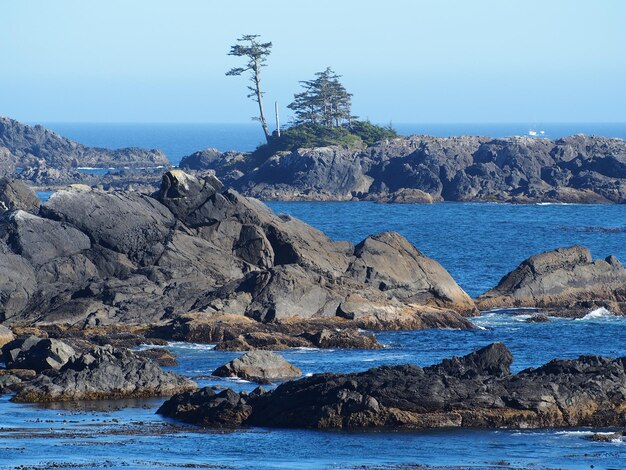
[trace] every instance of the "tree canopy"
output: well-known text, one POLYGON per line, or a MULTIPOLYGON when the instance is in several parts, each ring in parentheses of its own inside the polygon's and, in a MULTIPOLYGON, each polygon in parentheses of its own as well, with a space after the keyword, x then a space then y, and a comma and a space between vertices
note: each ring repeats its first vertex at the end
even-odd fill
POLYGON ((259 117, 257 118, 261 123, 266 139, 269 142, 271 135, 268 128, 262 99, 264 94, 261 88, 261 81, 260 76, 261 68, 266 66, 267 59, 271 52, 272 42, 262 42, 258 41, 259 35, 244 35, 237 39, 238 44, 233 45, 228 55, 239 57, 245 57, 247 60, 245 66, 232 68, 225 74, 228 76, 238 76, 243 74, 249 72, 252 85, 247 87, 250 92, 247 96, 257 102, 259 107, 259 117))
POLYGON ((300 82, 304 90, 294 95, 294 101, 287 106, 295 112, 295 125, 309 124, 320 125, 331 128, 348 124, 356 117, 351 115, 351 96, 338 79, 342 77, 336 73, 328 66, 324 71, 315 74, 316 78, 312 80, 300 82))

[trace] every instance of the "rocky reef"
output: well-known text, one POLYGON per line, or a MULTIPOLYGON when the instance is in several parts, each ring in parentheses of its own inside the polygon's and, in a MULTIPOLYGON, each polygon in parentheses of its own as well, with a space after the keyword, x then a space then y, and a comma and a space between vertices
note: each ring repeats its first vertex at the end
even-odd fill
POLYGON ((80 167, 106 168, 113 167, 145 167, 170 166, 169 161, 161 151, 136 148, 127 148, 112 150, 101 148, 88 147, 61 136, 39 125, 33 126, 26 125, 10 118, 0 117, 0 163, 0 176, 13 174, 16 168, 20 168, 28 170, 37 169, 71 170, 80 167))
POLYGON ((503 277, 497 286, 475 299, 477 304, 481 310, 499 307, 532 307, 547 311, 554 315, 569 316, 581 316, 593 309, 603 307, 616 314, 626 314, 626 270, 616 257, 610 256, 603 260, 593 260, 589 250, 581 246, 566 247, 535 255, 522 262, 517 268, 503 277))
POLYGON ((311 148, 278 153, 263 161, 255 155, 230 152, 222 154, 214 149, 197 152, 183 159, 179 165, 184 169, 205 171, 212 170, 229 185, 246 195, 268 200, 370 200, 382 202, 484 201, 519 202, 626 203, 626 142, 622 139, 594 136, 576 135, 554 140, 527 137, 493 138, 468 136, 452 137, 408 136, 380 142, 363 150, 352 150, 340 147, 311 148))
POLYGON ((439 263, 427 257, 397 233, 383 233, 371 236, 355 246, 347 242, 334 242, 317 230, 292 217, 274 214, 260 202, 243 197, 233 190, 224 190, 220 181, 211 176, 196 178, 177 169, 164 174, 160 190, 150 196, 136 192, 108 191, 76 185, 57 192, 41 207, 22 204, 4 212, 0 218, 0 321, 7 324, 62 323, 87 325, 140 324, 173 321, 189 311, 208 318, 218 313, 246 317, 262 323, 320 319, 343 321, 343 327, 367 325, 395 328, 415 328, 421 326, 472 326, 463 317, 478 314, 474 303, 439 263))
POLYGON ((172 418, 208 427, 258 426, 308 428, 437 428, 463 427, 486 428, 523 428, 590 426, 623 426, 626 421, 626 358, 614 359, 595 356, 583 356, 575 360, 554 360, 543 366, 513 374, 509 370, 514 357, 502 343, 495 343, 464 356, 444 360, 439 364, 424 368, 413 365, 385 366, 358 373, 342 374, 324 373, 285 383, 268 392, 258 389, 251 394, 236 393, 231 390, 216 391, 208 388, 176 395, 164 403, 158 412, 172 418))

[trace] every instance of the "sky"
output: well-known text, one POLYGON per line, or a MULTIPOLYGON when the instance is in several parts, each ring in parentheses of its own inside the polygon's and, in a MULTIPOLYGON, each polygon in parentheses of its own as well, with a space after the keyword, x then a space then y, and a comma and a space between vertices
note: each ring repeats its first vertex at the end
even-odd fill
POLYGON ((241 34, 258 34, 274 44, 262 76, 267 108, 277 100, 285 121, 289 119, 288 105, 299 90, 299 80, 305 80, 329 66, 342 76, 343 85, 353 94, 353 113, 376 122, 475 122, 626 122, 626 0, 430 0, 290 0, 0 0, 0 114, 31 122, 248 122, 256 112, 256 104, 246 97, 246 78, 224 76, 229 68, 240 65, 242 59, 226 55, 241 34))

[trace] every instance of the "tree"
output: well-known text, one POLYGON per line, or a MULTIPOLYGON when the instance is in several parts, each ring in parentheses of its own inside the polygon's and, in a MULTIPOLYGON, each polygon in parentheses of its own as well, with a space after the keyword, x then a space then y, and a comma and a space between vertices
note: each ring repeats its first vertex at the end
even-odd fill
POLYGON ((307 124, 322 125, 326 127, 338 127, 346 123, 349 124, 354 117, 351 113, 351 100, 352 94, 348 93, 338 79, 342 77, 336 74, 329 66, 325 71, 316 73, 316 78, 309 81, 301 81, 304 91, 294 95, 294 101, 287 107, 294 111, 296 116, 296 125, 307 124))
POLYGON ((266 66, 267 58, 271 52, 272 42, 263 43, 258 41, 259 35, 243 35, 236 41, 241 44, 232 45, 228 55, 247 58, 247 62, 244 67, 238 67, 230 69, 226 74, 228 76, 239 76, 249 71, 252 86, 247 86, 250 92, 247 96, 258 103, 259 109, 259 117, 267 142, 269 142, 271 137, 267 124, 262 100, 263 96, 260 77, 261 68, 266 66))

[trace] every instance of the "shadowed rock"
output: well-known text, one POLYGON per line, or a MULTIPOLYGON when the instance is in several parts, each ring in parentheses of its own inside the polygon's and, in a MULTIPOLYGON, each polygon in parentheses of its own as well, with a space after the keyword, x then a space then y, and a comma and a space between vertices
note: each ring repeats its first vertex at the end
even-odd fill
POLYGON ((130 351, 103 346, 73 358, 58 371, 50 371, 39 376, 20 391, 12 400, 19 402, 43 402, 131 398, 141 398, 155 396, 167 396, 195 389, 197 385, 190 380, 174 373, 164 371, 153 361, 136 355, 130 351))
POLYGON ((75 350, 69 345, 61 341, 55 339, 41 338, 34 336, 30 336, 13 340, 2 347, 2 353, 4 361, 8 369, 29 369, 39 372, 50 369, 59 369, 69 361, 75 354, 75 350))
POLYGON ((503 277, 497 286, 478 297, 475 301, 481 310, 499 307, 534 307, 548 310, 557 314, 572 316, 581 316, 596 307, 606 307, 614 313, 626 313, 626 270, 616 257, 610 256, 603 260, 593 260, 589 249, 579 246, 573 246, 568 248, 562 248, 532 256, 520 264, 515 270, 503 277))
POLYGON ((412 365, 384 366, 358 373, 342 374, 319 374, 279 385, 275 390, 267 392, 258 390, 251 394, 224 391, 217 395, 208 390, 178 395, 164 403, 158 412, 173 418, 210 427, 237 427, 242 425, 305 428, 436 428, 443 427, 526 428, 587 426, 623 426, 626 421, 624 385, 626 381, 626 358, 612 359, 593 356, 583 356, 576 360, 554 360, 541 367, 511 374, 509 368, 512 361, 512 354, 501 343, 495 343, 463 357, 445 360, 440 364, 424 368, 412 365))

